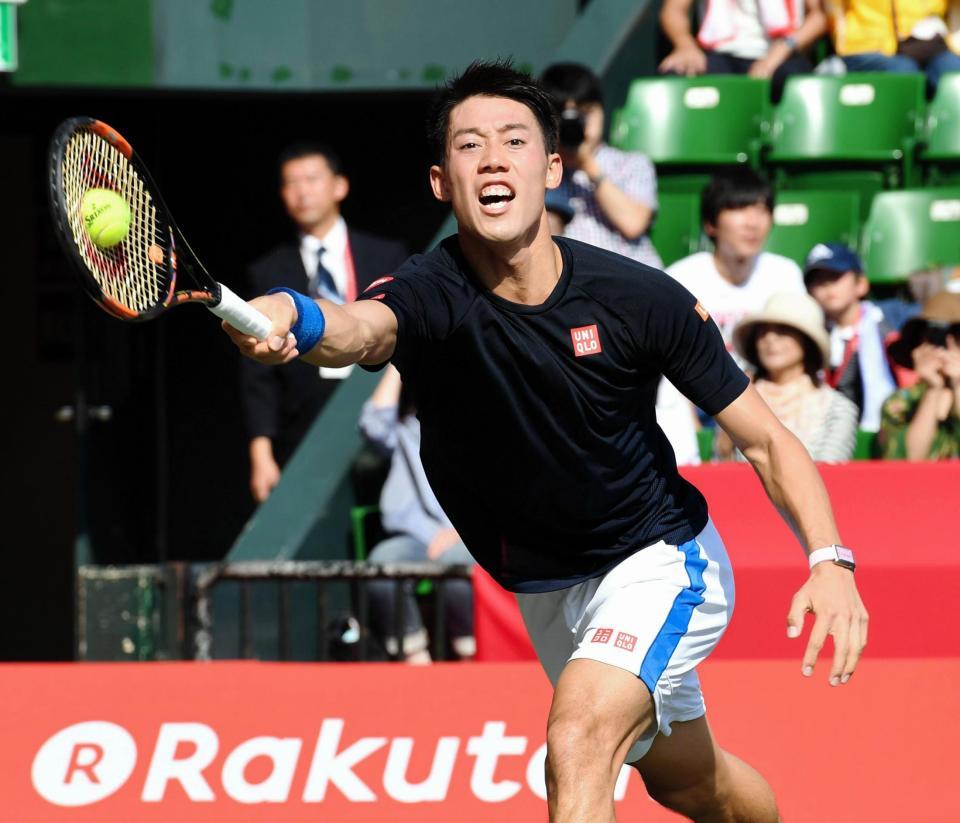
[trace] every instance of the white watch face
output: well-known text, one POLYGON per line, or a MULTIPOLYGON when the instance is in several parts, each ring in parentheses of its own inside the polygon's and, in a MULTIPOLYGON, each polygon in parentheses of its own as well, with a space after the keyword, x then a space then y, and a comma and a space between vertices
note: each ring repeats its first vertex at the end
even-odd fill
POLYGON ((836 545, 837 559, 846 562, 855 563, 853 551, 843 546, 836 545))

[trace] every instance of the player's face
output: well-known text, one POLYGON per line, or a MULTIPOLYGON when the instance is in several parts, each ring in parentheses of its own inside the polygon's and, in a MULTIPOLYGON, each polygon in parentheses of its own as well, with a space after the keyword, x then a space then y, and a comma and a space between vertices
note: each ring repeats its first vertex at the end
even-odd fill
POLYGON ((802 364, 804 359, 803 334, 787 325, 771 323, 761 325, 757 332, 757 358, 768 374, 775 374, 802 364))
POLYGON ((825 272, 812 272, 807 282, 807 287, 810 294, 822 307, 826 315, 832 319, 836 319, 866 294, 867 284, 866 278, 853 271, 838 274, 824 271, 825 272))
POLYGON ((348 193, 348 185, 346 178, 333 172, 326 158, 321 155, 310 155, 285 162, 281 170, 281 197, 289 215, 302 231, 309 232, 328 223, 339 215, 339 205, 348 193))
POLYGON ((533 112, 524 104, 508 98, 477 96, 466 99, 451 111, 448 122, 446 158, 442 166, 433 166, 430 171, 431 186, 437 199, 451 203, 461 233, 469 234, 489 243, 508 244, 531 239, 536 234, 544 220, 544 189, 557 187, 563 174, 559 154, 547 154, 542 132, 533 112))
POLYGON ((716 224, 709 233, 714 237, 717 249, 723 256, 744 260, 758 255, 762 250, 772 225, 772 216, 764 201, 739 208, 721 210, 718 215, 716 224))

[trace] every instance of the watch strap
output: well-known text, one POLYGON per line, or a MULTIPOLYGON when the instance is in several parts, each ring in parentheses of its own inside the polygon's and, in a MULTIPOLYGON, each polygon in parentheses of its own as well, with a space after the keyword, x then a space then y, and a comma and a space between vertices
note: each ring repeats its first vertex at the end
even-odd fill
POLYGON ((855 565, 855 560, 853 551, 846 547, 838 544, 834 544, 829 546, 817 549, 811 552, 808 557, 809 563, 811 569, 820 562, 830 561, 852 569, 855 565))

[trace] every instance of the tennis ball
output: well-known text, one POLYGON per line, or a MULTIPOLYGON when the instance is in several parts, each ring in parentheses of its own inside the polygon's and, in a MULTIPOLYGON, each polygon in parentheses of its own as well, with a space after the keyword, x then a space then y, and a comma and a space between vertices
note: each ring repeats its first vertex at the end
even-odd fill
POLYGON ((86 191, 81 201, 81 211, 86 231, 97 248, 107 249, 116 246, 126 238, 131 224, 131 211, 126 201, 114 191, 101 188, 94 188, 86 191))

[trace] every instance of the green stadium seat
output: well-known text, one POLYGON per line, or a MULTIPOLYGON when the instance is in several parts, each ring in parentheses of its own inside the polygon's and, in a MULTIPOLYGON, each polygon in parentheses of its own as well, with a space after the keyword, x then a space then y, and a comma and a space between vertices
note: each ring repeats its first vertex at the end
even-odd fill
POLYGON ((923 74, 861 73, 842 76, 794 76, 787 81, 781 102, 774 110, 767 161, 774 169, 778 188, 819 188, 860 191, 862 214, 866 214, 872 194, 882 188, 888 189, 919 184, 915 161, 917 140, 925 110, 923 74))
POLYGON ((863 260, 869 280, 876 283, 901 282, 912 273, 938 267, 960 264, 960 187, 936 188, 883 192, 874 197, 869 218, 864 228, 861 247, 863 260))
POLYGON ((713 460, 713 451, 715 430, 711 427, 702 427, 697 432, 698 448, 702 462, 709 463, 713 460))
POLYGON ((700 202, 700 194, 667 192, 659 194, 659 207, 650 232, 651 239, 665 267, 680 259, 700 250, 701 231, 700 202))
POLYGON ((769 123, 769 82, 732 74, 690 78, 672 77, 639 78, 631 83, 624 107, 616 112, 611 122, 610 143, 619 149, 643 152, 657 165, 663 191, 672 190, 667 178, 675 174, 690 176, 690 172, 698 172, 700 177, 679 188, 685 191, 700 191, 705 174, 714 166, 747 163, 758 165, 762 143, 769 123))
POLYGON ((841 242, 855 249, 859 246, 859 194, 854 191, 819 191, 789 190, 780 192, 776 196, 773 217, 773 226, 765 249, 788 257, 802 266, 807 254, 819 242, 841 242))
POLYGON ((867 460, 874 459, 879 457, 877 442, 877 433, 866 431, 858 428, 856 438, 856 442, 853 457, 854 460, 867 460))
POLYGON ((942 76, 935 96, 929 105, 926 127, 926 135, 921 157, 928 185, 960 184, 960 73, 951 73, 942 76))

